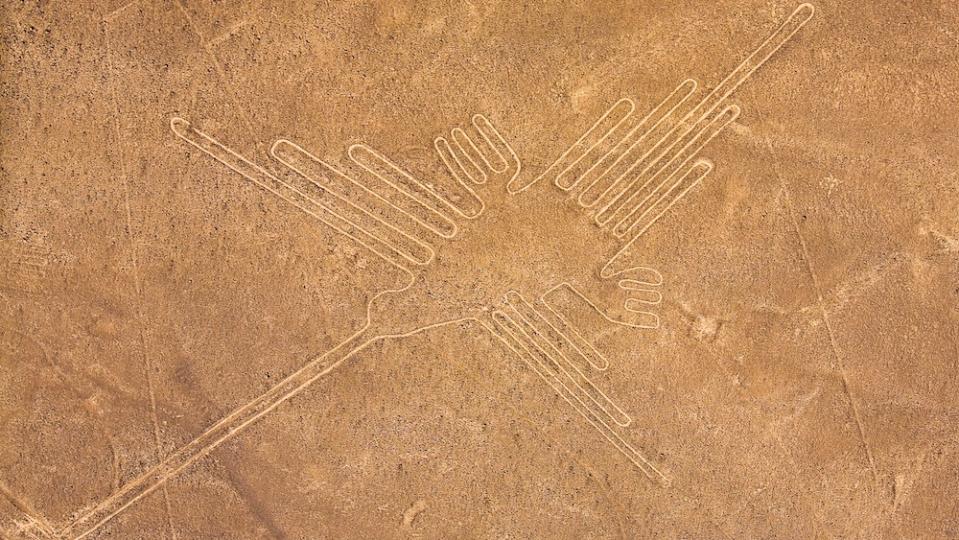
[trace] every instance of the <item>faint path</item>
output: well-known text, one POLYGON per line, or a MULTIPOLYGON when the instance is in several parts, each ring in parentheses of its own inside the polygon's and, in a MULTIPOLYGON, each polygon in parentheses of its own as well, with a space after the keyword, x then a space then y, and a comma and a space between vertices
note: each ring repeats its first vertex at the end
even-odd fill
MULTIPOLYGON (((29 534, 35 538, 53 538, 55 534, 51 525, 26 501, 17 497, 4 483, 0 482, 0 498, 6 499, 15 509, 21 513, 22 521, 13 521, 20 531, 17 532, 24 535, 29 534)), ((0 538, 5 538, 3 530, 0 530, 0 538)))
MULTIPOLYGON (((260 143, 250 115, 239 99, 235 90, 228 80, 224 69, 213 49, 218 44, 219 40, 207 41, 198 28, 194 20, 183 6, 181 0, 174 0, 174 3, 197 39, 199 46, 211 62, 216 72, 218 78, 232 104, 238 111, 244 124, 248 131, 254 144, 254 156, 258 158, 260 143)), ((227 36, 231 35, 228 31, 227 36)))
POLYGON ((796 215, 796 211, 787 185, 784 176, 781 171, 770 139, 766 137, 766 145, 773 167, 783 192, 784 204, 787 210, 801 248, 801 254, 817 297, 818 306, 827 331, 831 350, 843 384, 843 389, 848 398, 853 417, 857 426, 860 440, 865 452, 876 488, 880 484, 871 448, 866 437, 864 427, 857 402, 851 392, 849 380, 845 367, 844 359, 839 349, 822 291, 819 279, 811 261, 806 241, 802 234, 796 215))
MULTIPOLYGON (((140 354, 149 393, 155 450, 155 456, 158 461, 163 457, 153 377, 154 366, 146 350, 143 325, 143 308, 141 280, 140 282, 137 242, 133 231, 126 157, 123 147, 123 139, 120 128, 120 111, 116 88, 115 71, 108 29, 109 19, 104 19, 102 23, 103 44, 107 61, 107 68, 111 77, 111 93, 114 110, 114 122, 117 150, 117 155, 120 161, 120 176, 122 181, 125 213, 125 229, 130 242, 132 271, 135 296, 135 314, 140 354)), ((177 536, 173 523, 171 502, 167 486, 163 485, 162 490, 169 533, 172 539, 176 540, 177 536)))

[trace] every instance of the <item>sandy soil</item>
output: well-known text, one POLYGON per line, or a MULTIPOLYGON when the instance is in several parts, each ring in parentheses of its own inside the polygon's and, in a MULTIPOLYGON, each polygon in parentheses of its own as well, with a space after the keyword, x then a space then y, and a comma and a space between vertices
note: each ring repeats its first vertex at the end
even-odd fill
POLYGON ((911 3, 822 0, 814 5, 765 0, 526 3, 516 2, 80 0, 4 3, 0 12, 0 538, 178 539, 225 538, 959 538, 959 4, 947 0, 911 3))

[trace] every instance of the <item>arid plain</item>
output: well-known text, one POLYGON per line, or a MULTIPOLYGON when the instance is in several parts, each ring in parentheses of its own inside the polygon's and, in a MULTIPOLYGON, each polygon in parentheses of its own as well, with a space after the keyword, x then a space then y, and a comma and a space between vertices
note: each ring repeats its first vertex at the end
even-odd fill
POLYGON ((0 19, 0 539, 386 538, 959 538, 959 4, 953 1, 897 2, 747 0, 654 2, 69 0, 4 2, 0 19))

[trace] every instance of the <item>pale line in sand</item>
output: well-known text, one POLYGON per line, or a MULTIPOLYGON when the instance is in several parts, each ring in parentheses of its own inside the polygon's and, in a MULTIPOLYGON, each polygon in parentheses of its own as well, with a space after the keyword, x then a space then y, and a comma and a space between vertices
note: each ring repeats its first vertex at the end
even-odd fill
MULTIPOLYGON (((605 200, 606 202, 595 212, 594 221, 599 227, 604 227, 620 212, 628 205, 630 201, 620 202, 643 177, 656 178, 682 151, 684 147, 675 152, 674 149, 681 140, 700 124, 696 123, 691 125, 681 134, 674 136, 675 130, 684 125, 685 118, 678 121, 672 129, 651 145, 649 149, 636 159, 599 194, 593 201, 583 201, 582 199, 588 191, 584 191, 579 198, 581 205, 585 207, 591 207, 605 200), (667 143, 666 148, 661 151, 643 168, 638 173, 634 172, 639 166, 647 162, 647 158, 667 143)), ((658 128, 658 123, 629 148, 621 158, 625 157, 635 147, 639 145, 652 130, 658 128)), ((706 129, 705 125, 695 134, 696 138, 706 129)), ((619 159, 609 169, 618 165, 619 159)), ((595 182, 586 188, 591 189, 595 182)), ((641 188, 646 186, 644 182, 641 188)))
MULTIPOLYGON (((367 308, 367 322, 363 329, 330 352, 320 356, 273 388, 295 385, 277 397, 269 395, 272 390, 222 420, 169 457, 160 465, 126 486, 92 511, 76 521, 74 526, 103 515, 84 535, 94 530, 134 502, 149 493, 246 426, 260 418, 284 401, 295 395, 372 341, 385 336, 363 337, 362 341, 351 343, 369 329, 371 318, 370 309, 379 296, 404 291, 412 285, 412 279, 401 289, 384 291, 373 298, 367 308), (351 345, 346 353, 328 365, 321 364, 328 354, 340 351, 345 344, 351 345), (243 422, 234 423, 234 418, 243 422)), ((181 119, 172 119, 171 128, 176 134, 241 175, 331 226, 336 226, 305 207, 301 200, 309 198, 218 142, 195 130, 181 119)), ((581 405, 576 409, 606 438, 644 472, 652 477, 654 473, 664 480, 664 476, 644 459, 583 401, 583 392, 619 425, 629 424, 629 418, 618 420, 610 413, 608 404, 618 409, 608 397, 585 379, 586 383, 573 382, 579 393, 567 383, 560 383, 568 394, 581 405), (584 388, 584 384, 591 387, 592 394, 584 388)), ((348 231, 337 228, 362 245, 362 240, 348 231)), ((483 120, 474 119, 480 133, 484 133, 483 120)), ((444 322, 417 329, 413 333, 449 323, 444 322)), ((593 302, 580 295, 595 309, 609 319, 593 302)), ((578 345, 572 339, 566 339, 570 347, 579 350, 578 345)), ((394 261, 368 246, 388 263, 394 261)), ((553 330, 562 335, 562 326, 555 326, 553 330)), ((513 175, 519 172, 518 158, 513 175)), ((563 397, 576 407, 567 394, 563 397)), ((455 175, 456 169, 449 165, 450 172, 455 175)), ((489 147, 498 151, 490 140, 489 147)), ((566 370, 567 377, 572 379, 570 372, 566 370)), ((376 173, 371 167, 367 167, 368 171, 376 173)), ((490 130, 498 137, 498 132, 490 130)))
MULTIPOLYGON (((427 265, 434 259, 435 252, 428 239, 419 237, 415 231, 408 231, 399 223, 387 215, 383 216, 376 215, 371 211, 353 204, 356 199, 362 199, 373 209, 392 211, 440 236, 445 235, 442 231, 431 226, 427 220, 419 220, 415 212, 407 210, 375 192, 371 187, 345 174, 331 165, 313 156, 298 146, 288 141, 278 141, 271 146, 270 155, 288 168, 295 171, 313 184, 331 195, 347 208, 347 212, 343 212, 310 197, 314 204, 320 204, 340 219, 350 223, 367 236, 375 238, 395 252, 403 255, 414 265, 427 265), (331 172, 334 177, 359 189, 354 198, 332 186, 332 181, 327 177, 328 184, 323 186, 306 169, 299 167, 288 158, 285 160, 279 149, 286 146, 293 148, 294 152, 331 172), (358 219, 364 216, 379 227, 398 234, 418 247, 427 251, 427 257, 416 257, 412 251, 378 231, 364 229, 358 219)), ((419 200, 410 193, 400 189, 384 178, 377 175, 380 180, 390 185, 407 197, 407 202, 413 205, 415 209, 432 216, 451 229, 448 237, 455 236, 457 228, 446 214, 419 200)))
MULTIPOLYGON (((561 169, 552 182, 565 191, 571 190, 601 165, 613 161, 608 167, 576 197, 580 206, 587 208, 606 197, 610 190, 620 186, 647 157, 658 148, 669 145, 594 215, 594 221, 602 228, 620 213, 627 214, 614 226, 614 234, 621 238, 638 229, 600 271, 601 277, 611 278, 621 273, 612 271, 612 264, 643 234, 712 170, 713 164, 705 159, 693 161, 699 151, 739 115, 739 108, 732 106, 724 109, 698 131, 694 132, 697 126, 705 122, 722 103, 801 28, 813 16, 814 8, 809 4, 802 4, 716 87, 624 172, 615 178, 603 193, 593 201, 584 198, 585 194, 623 160, 663 122, 669 120, 695 89, 695 81, 684 81, 651 112, 628 131, 580 175, 568 180, 564 178, 578 163, 592 153, 628 121, 634 110, 633 102, 627 99, 620 100, 609 109, 541 175, 526 185, 512 187, 511 192, 520 192, 561 169), (682 97, 669 110, 637 139, 637 134, 659 110, 665 108, 678 95, 682 97), (652 182, 678 161, 678 166, 642 199, 630 206, 652 182), (649 179, 629 195, 637 181, 647 175, 649 179), (690 133, 695 133, 685 144, 681 144, 690 133), (705 132, 705 141, 696 145, 705 132), (608 219, 602 218, 613 209, 608 219)), ((560 393, 564 390, 575 398, 585 409, 589 406, 554 374, 549 377, 530 362, 531 367, 560 393)), ((617 447, 649 475, 642 465, 649 463, 630 448, 617 447)), ((595 426, 609 438, 603 428, 612 429, 599 416, 595 426)), ((589 420, 594 421, 564 393, 564 398, 589 420)), ((510 319, 506 313, 498 311, 500 318, 510 319)), ((526 339, 535 346, 535 342, 527 334, 526 339)), ((532 354, 528 347, 523 346, 527 353, 532 354)), ((520 340, 514 331, 512 338, 520 340)))
MULTIPOLYGON (((584 364, 602 372, 610 364, 549 301, 549 296, 562 289, 571 293, 608 321, 615 324, 637 328, 658 328, 659 319, 654 314, 642 312, 653 317, 655 324, 635 324, 611 318, 593 301, 568 282, 563 282, 546 291, 534 305, 530 305, 523 297, 514 291, 507 293, 505 300, 515 316, 498 309, 490 313, 491 324, 481 321, 491 332, 503 342, 617 449, 648 477, 668 486, 671 481, 623 437, 611 423, 621 428, 629 426, 633 419, 609 396, 595 385, 567 354, 565 350, 571 349, 579 355, 584 364), (593 355, 602 359, 599 363, 592 359, 593 355)), ((617 279, 617 286, 626 291, 647 290, 662 283, 662 276, 654 269, 635 267, 606 275, 603 279, 614 279, 618 276, 642 273, 653 276, 652 280, 617 279)), ((640 303, 655 305, 661 301, 661 296, 640 303)))
POLYGON ((242 28, 250 23, 250 19, 244 19, 232 25, 221 34, 210 39, 202 45, 203 47, 211 50, 215 48, 225 41, 231 38, 242 28))
MULTIPOLYGON (((697 125, 712 114, 720 106, 791 38, 814 14, 814 7, 809 3, 798 6, 782 24, 771 34, 718 85, 689 112, 677 124, 657 145, 665 141, 666 137, 673 135, 674 141, 663 155, 671 160, 674 156, 665 155, 697 125), (686 128, 680 135, 674 135, 681 126, 692 123, 690 127, 686 128)), ((616 202, 615 198, 603 211, 616 202)), ((656 161, 660 161, 664 156, 660 156, 656 161)))
POLYGON ((492 322, 488 327, 491 333, 502 341, 516 354, 540 377, 621 453, 648 477, 668 486, 670 479, 613 429, 592 409, 585 404, 583 399, 575 393, 532 352, 534 348, 546 355, 536 344, 516 323, 509 315, 497 309, 490 314, 492 322))
POLYGON ((16 520, 14 521, 21 533, 28 527, 39 529, 40 533, 44 535, 44 538, 53 538, 57 535, 49 522, 27 502, 19 498, 10 488, 0 481, 0 495, 7 499, 16 510, 20 512, 23 517, 23 523, 16 520))
POLYGON ((627 98, 623 98, 618 101, 609 109, 571 146, 538 177, 532 181, 525 184, 521 185, 514 181, 512 186, 508 186, 511 193, 515 194, 524 191, 548 175, 556 168, 578 147, 585 144, 594 131, 598 130, 601 123, 607 120, 613 113, 618 108, 625 105, 627 110, 617 122, 611 127, 607 131, 599 140, 589 145, 584 153, 584 155, 594 148, 614 130, 624 123, 632 113, 635 108, 633 101, 627 98))
MULTIPOLYGON (((95 518, 97 513, 109 512, 91 526, 75 536, 73 540, 79 540, 94 532, 128 507, 165 484, 169 480, 197 461, 206 456, 222 443, 230 439, 247 427, 304 390, 315 381, 331 372, 344 362, 377 340, 408 337, 446 325, 473 322, 475 318, 461 318, 427 325, 405 333, 367 337, 365 333, 369 327, 369 323, 333 349, 313 359, 308 365, 287 377, 283 381, 295 381, 299 384, 281 395, 269 401, 269 406, 256 412, 238 424, 222 429, 232 417, 242 418, 243 409, 251 404, 246 405, 222 419, 204 433, 167 458, 155 467, 127 484, 118 492, 100 502, 96 507, 63 529, 59 534, 65 537, 85 521, 95 518), (296 380, 300 374, 347 344, 351 345, 347 351, 321 370, 301 382, 296 380), (195 451, 180 455, 184 450, 207 434, 216 431, 223 431, 220 435, 195 451)), ((282 382, 262 395, 267 395, 284 384, 282 382)), ((378 296, 395 292, 389 290, 381 292, 378 296)))
MULTIPOLYGON (((562 348, 569 347, 575 349, 575 344, 548 322, 547 318, 540 313, 521 295, 514 291, 509 291, 505 297, 507 304, 517 316, 513 321, 517 323, 522 333, 550 362, 551 366, 565 375, 564 384, 572 393, 578 396, 584 395, 608 417, 612 422, 621 427, 628 427, 632 422, 631 416, 609 396, 597 387, 587 375, 568 357, 562 348), (545 333, 537 326, 544 327, 550 330, 545 333)), ((581 398, 577 397, 585 407, 590 407, 581 398)))
MULTIPOLYGON (((133 230, 128 169, 120 126, 120 110, 115 78, 115 69, 113 61, 113 49, 109 34, 108 21, 103 21, 102 29, 107 59, 107 64, 111 74, 111 94, 114 107, 114 126, 120 163, 120 171, 123 189, 125 214, 125 224, 131 247, 131 266, 135 296, 135 312, 141 360, 144 366, 146 380, 150 403, 150 411, 153 430, 155 458, 159 460, 163 453, 158 417, 156 393, 153 377, 154 367, 146 346, 143 322, 143 298, 139 267, 137 243, 133 230)), ((164 506, 171 537, 176 540, 177 534, 173 523, 171 499, 165 485, 163 491, 164 506)))
POLYGON ((224 69, 212 47, 204 41, 204 37, 198 28, 193 18, 184 7, 181 0, 173 0, 174 4, 186 21, 191 30, 196 37, 199 47, 208 57, 214 68, 221 83, 227 90, 226 94, 231 101, 234 107, 239 111, 241 118, 246 125, 248 131, 256 146, 259 146, 259 141, 256 137, 256 133, 250 116, 247 110, 241 103, 234 88, 231 85, 224 69))
POLYGON ((780 169, 770 140, 767 138, 767 148, 782 190, 786 207, 792 224, 801 248, 801 254, 815 291, 822 318, 826 328, 831 350, 835 359, 843 385, 843 389, 849 400, 853 418, 857 426, 858 434, 866 455, 873 479, 877 488, 879 484, 879 479, 872 451, 866 436, 857 401, 852 394, 843 356, 840 352, 833 328, 826 307, 819 278, 812 264, 806 241, 802 234, 790 193, 783 174, 780 169))
POLYGON ((109 13, 103 17, 103 22, 107 23, 111 22, 121 15, 125 11, 130 7, 140 2, 140 0, 131 0, 131 1, 123 5, 109 13))
MULTIPOLYGON (((691 119, 699 115, 693 125, 709 115, 721 104, 778 50, 811 18, 816 8, 807 2, 797 7, 787 19, 771 34, 717 86, 677 123, 675 127, 655 144, 658 145, 691 119)), ((628 105, 628 109, 617 123, 602 134, 600 138, 591 144, 573 164, 587 155, 607 138, 633 114, 635 107, 631 100, 625 98, 620 100, 608 110, 569 148, 545 171, 531 183, 547 178, 577 147, 581 147, 592 137, 599 125, 624 103, 628 105)), ((599 158, 590 170, 607 159, 622 144, 634 136, 637 129, 643 126, 650 116, 685 86, 692 86, 677 106, 682 103, 695 90, 696 84, 692 79, 686 79, 680 86, 633 129, 628 132, 612 149, 599 158)), ((664 118, 670 117, 677 107, 672 107, 664 118)), ((529 187, 529 184, 516 189, 520 191, 529 187)), ((554 181, 563 176, 561 171, 554 181)), ((634 145, 642 141, 642 136, 634 145)), ((657 123, 644 136, 656 127, 657 123)))
POLYGON ((458 205, 450 201, 428 185, 402 169, 371 147, 361 144, 354 144, 349 147, 348 152, 350 159, 368 173, 381 181, 406 194, 424 206, 432 208, 444 207, 444 209, 464 217, 472 219, 481 215, 485 207, 474 191, 464 184, 463 185, 473 200, 479 202, 480 208, 476 213, 470 214, 466 212, 458 205), (417 188, 416 190, 411 190, 399 183, 392 181, 378 171, 368 163, 367 158, 361 157, 364 153, 374 160, 385 165, 395 178, 401 179, 417 188))
MULTIPOLYGON (((584 359, 584 363, 602 371, 609 365, 608 361, 577 332, 575 327, 551 306, 547 297, 560 288, 567 288, 608 321, 638 328, 658 327, 659 320, 652 314, 633 309, 629 310, 654 316, 654 325, 624 323, 611 318, 594 302, 568 283, 562 283, 543 294, 538 302, 542 307, 542 312, 530 305, 517 293, 507 293, 507 301, 523 323, 519 324, 503 311, 497 310, 490 314, 494 324, 484 326, 505 343, 615 447, 650 478, 657 477, 664 483, 668 483, 666 477, 619 435, 613 427, 603 419, 604 416, 620 427, 627 427, 633 419, 604 392, 597 387, 576 365, 556 343, 557 339, 584 359), (525 340, 510 332, 512 338, 520 341, 523 349, 532 354, 528 347, 533 347, 547 358, 566 378, 548 377, 505 337, 496 316, 507 318, 516 326, 525 340), (542 336, 531 317, 535 317, 553 333, 552 339, 542 336), (517 308, 519 303, 533 314, 525 317, 517 308), (587 400, 600 409, 600 413, 590 406, 587 400), (549 320, 549 314, 558 319, 558 323, 549 320), (538 343, 534 334, 547 344, 538 343), (597 356, 601 362, 594 361, 597 356)), ((477 184, 486 179, 472 177, 464 164, 467 159, 475 166, 477 162, 472 158, 460 159, 453 154, 454 160, 446 159, 445 152, 454 153, 446 140, 437 138, 435 147, 450 171, 457 174, 453 162, 465 176, 477 184)), ((617 284, 624 290, 640 289, 635 283, 654 286, 662 283, 662 276, 654 270, 637 268, 628 270, 644 270, 655 274, 654 283, 621 281, 617 284)), ((474 145, 474 149, 483 162, 491 166, 487 157, 474 145)), ((465 146, 459 145, 460 152, 466 154, 465 146)), ((457 178, 462 186, 467 184, 462 178, 457 178)), ((495 147, 487 138, 486 142, 496 151, 495 147)), ((518 169, 510 182, 518 176, 518 169)), ((644 302, 655 305, 658 301, 644 302)), ((519 161, 511 151, 514 160, 519 161)))

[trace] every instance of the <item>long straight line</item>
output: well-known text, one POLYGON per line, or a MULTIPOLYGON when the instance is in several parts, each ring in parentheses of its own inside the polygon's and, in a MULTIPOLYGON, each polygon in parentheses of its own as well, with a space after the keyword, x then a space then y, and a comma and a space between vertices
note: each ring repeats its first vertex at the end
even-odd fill
MULTIPOLYGON (((106 48, 107 65, 111 80, 111 93, 114 110, 114 125, 123 190, 125 213, 125 226, 127 235, 130 241, 132 274, 135 296, 134 300, 139 349, 142 364, 144 368, 149 397, 155 449, 155 456, 158 461, 162 458, 162 448, 153 375, 154 366, 146 348, 143 324, 143 308, 142 287, 139 272, 138 250, 132 224, 132 216, 128 171, 120 125, 120 111, 116 88, 115 71, 113 61, 112 49, 106 20, 102 24, 104 44, 106 48)), ((168 529, 172 539, 176 540, 177 536, 172 517, 172 507, 168 489, 165 484, 162 490, 168 529)))
POLYGON ((24 517, 26 522, 35 524, 40 529, 46 537, 53 538, 55 533, 53 527, 27 502, 17 497, 10 488, 0 481, 0 496, 8 500, 13 507, 24 517))
POLYGON ((840 351, 832 324, 825 303, 819 278, 812 264, 806 241, 801 232, 794 205, 787 185, 775 156, 771 141, 766 136, 766 144, 774 170, 778 178, 788 213, 801 248, 802 258, 814 289, 817 296, 817 301, 827 333, 832 353, 843 385, 843 389, 849 401, 852 415, 857 426, 859 438, 866 455, 867 459, 874 482, 878 487, 879 479, 872 451, 867 439, 864 426, 858 404, 851 390, 849 379, 845 366, 844 358, 840 351))

